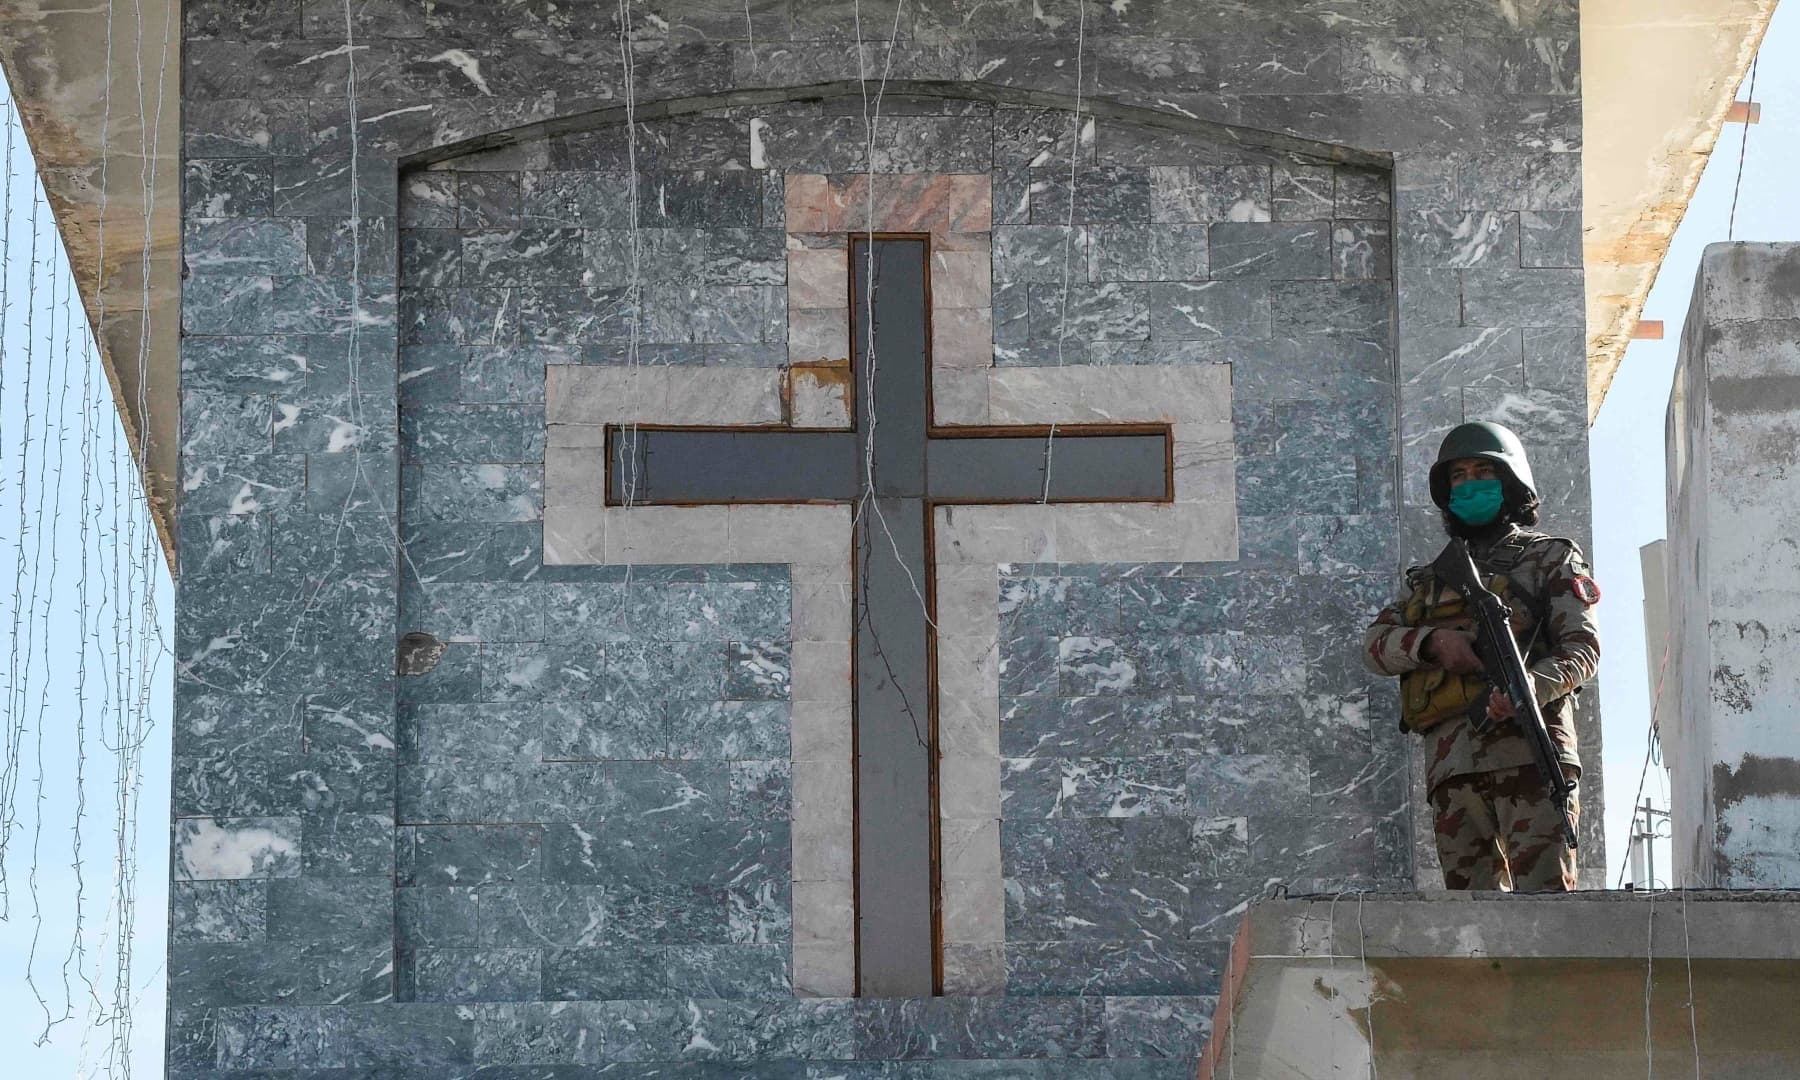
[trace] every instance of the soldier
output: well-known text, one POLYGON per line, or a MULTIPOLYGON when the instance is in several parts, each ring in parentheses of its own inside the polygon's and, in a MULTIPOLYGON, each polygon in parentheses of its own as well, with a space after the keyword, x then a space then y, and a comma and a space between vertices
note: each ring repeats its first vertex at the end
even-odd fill
MULTIPOLYGON (((1404 598, 1380 612, 1364 637, 1364 663, 1373 673, 1401 677, 1401 727, 1425 735, 1428 748, 1427 788, 1435 817, 1435 832, 1446 888, 1470 890, 1567 891, 1577 887, 1575 854, 1562 838, 1562 822, 1508 698, 1485 679, 1462 596, 1437 582, 1429 565, 1409 568, 1404 598), (1490 723, 1478 731, 1470 718, 1483 711, 1490 723)), ((1496 423, 1461 424, 1446 436, 1428 477, 1448 535, 1465 539, 1489 589, 1507 603, 1536 697, 1566 775, 1579 777, 1572 696, 1595 674, 1600 655, 1594 607, 1601 595, 1575 542, 1536 531, 1539 502, 1524 448, 1515 433, 1496 423)), ((1568 801, 1571 819, 1579 813, 1575 795, 1568 801)))

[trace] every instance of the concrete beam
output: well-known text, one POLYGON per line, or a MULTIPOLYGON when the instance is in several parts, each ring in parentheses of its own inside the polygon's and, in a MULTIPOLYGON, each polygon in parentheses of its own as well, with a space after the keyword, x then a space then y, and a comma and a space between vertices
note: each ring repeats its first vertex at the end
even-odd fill
POLYGON ((1587 305, 1590 421, 1596 415, 1636 327, 1645 300, 1722 129, 1775 8, 1775 0, 1584 0, 1581 6, 1583 125, 1583 242, 1587 305))
POLYGON ((137 456, 156 525, 173 568, 172 522, 179 423, 178 392, 180 167, 178 162, 181 16, 175 0, 147 0, 109 5, 53 0, 0 5, 0 57, 68 257, 127 434, 137 456))

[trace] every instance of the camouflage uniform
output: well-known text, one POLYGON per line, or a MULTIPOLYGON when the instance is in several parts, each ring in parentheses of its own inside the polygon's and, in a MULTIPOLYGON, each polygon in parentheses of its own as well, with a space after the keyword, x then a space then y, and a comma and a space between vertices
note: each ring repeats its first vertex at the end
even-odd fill
MULTIPOLYGON (((1464 711, 1432 721, 1423 733, 1428 745, 1427 789, 1435 812, 1435 833, 1448 889, 1558 890, 1575 888, 1575 853, 1562 842, 1559 816, 1537 771, 1528 740, 1514 721, 1502 721, 1477 732, 1464 711)), ((1572 779, 1580 776, 1571 695, 1595 674, 1599 657, 1598 629, 1593 607, 1599 596, 1578 546, 1569 540, 1515 527, 1470 549, 1483 576, 1502 575, 1513 611, 1514 633, 1523 646, 1536 697, 1565 771, 1572 779)), ((1407 596, 1380 612, 1364 637, 1364 661, 1369 670, 1385 676, 1434 671, 1421 654, 1432 630, 1407 617, 1450 597, 1426 566, 1409 569, 1407 596)), ((1483 708, 1487 695, 1483 690, 1471 708, 1483 708)), ((1577 801, 1570 799, 1571 817, 1578 813, 1577 801)))

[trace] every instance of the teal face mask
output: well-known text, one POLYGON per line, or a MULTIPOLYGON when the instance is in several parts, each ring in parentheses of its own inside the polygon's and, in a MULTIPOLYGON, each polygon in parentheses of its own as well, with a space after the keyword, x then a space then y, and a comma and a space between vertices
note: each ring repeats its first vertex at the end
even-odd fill
POLYGON ((1448 507, 1449 511, 1464 523, 1473 526, 1481 526, 1493 523, 1503 507, 1503 495, 1501 481, 1495 478, 1468 480, 1454 487, 1450 495, 1448 507))

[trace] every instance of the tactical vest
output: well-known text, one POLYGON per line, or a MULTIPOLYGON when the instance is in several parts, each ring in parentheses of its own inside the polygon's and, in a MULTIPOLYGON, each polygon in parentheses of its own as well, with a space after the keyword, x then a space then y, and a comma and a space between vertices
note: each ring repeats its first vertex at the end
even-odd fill
MULTIPOLYGON (((1456 716, 1485 710, 1491 684, 1483 673, 1457 674, 1436 666, 1418 668, 1401 676, 1401 726, 1410 732, 1424 732, 1456 716)), ((1412 588, 1402 613, 1408 626, 1474 630, 1474 620, 1462 595, 1438 582, 1428 566, 1418 568, 1409 577, 1412 588)), ((1509 573, 1518 566, 1524 547, 1497 550, 1483 563, 1500 568, 1486 577, 1487 588, 1512 609, 1511 620, 1515 639, 1535 628, 1538 600, 1514 586, 1509 573)), ((1535 658, 1532 654, 1537 634, 1523 648, 1527 664, 1535 658)))

